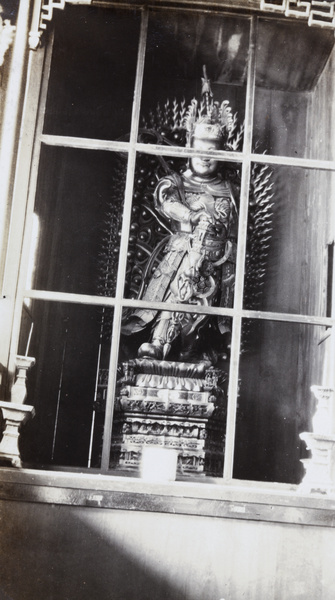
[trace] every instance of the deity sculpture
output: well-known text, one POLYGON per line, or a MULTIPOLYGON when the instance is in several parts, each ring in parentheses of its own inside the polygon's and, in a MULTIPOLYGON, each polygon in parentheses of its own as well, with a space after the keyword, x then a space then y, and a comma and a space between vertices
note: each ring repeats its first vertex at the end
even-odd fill
MULTIPOLYGON (((138 140, 143 143, 186 145, 193 150, 186 166, 183 156, 167 159, 144 152, 137 159, 126 274, 125 297, 146 301, 146 307, 124 309, 118 367, 117 394, 113 425, 111 468, 136 470, 141 466, 143 448, 149 446, 178 452, 178 472, 182 474, 222 476, 223 469, 231 328, 231 319, 222 312, 213 316, 205 313, 204 307, 231 308, 233 304, 238 216, 234 196, 238 199, 241 181, 239 167, 216 160, 218 150, 238 151, 243 137, 243 126, 238 125, 237 115, 232 116, 228 102, 214 102, 210 84, 204 69, 202 101, 193 100, 186 112, 184 101, 166 102, 162 110, 160 105, 144 119, 138 140), (156 302, 165 304, 157 308, 156 302)), ((254 165, 251 171, 246 254, 244 300, 248 308, 258 309, 264 283, 271 214, 272 182, 266 165, 254 165)), ((100 277, 101 293, 114 295, 118 254, 115 250, 122 217, 120 209, 123 200, 126 165, 122 156, 111 200, 100 277)), ((246 319, 244 325, 244 341, 252 338, 251 320, 246 319)), ((104 318, 103 327, 105 337, 111 336, 110 319, 104 318)))
MULTIPOLYGON (((202 103, 194 99, 189 106, 184 123, 187 134, 187 145, 200 153, 190 157, 187 170, 181 174, 173 172, 160 179, 154 193, 155 208, 159 216, 167 220, 172 232, 165 246, 163 256, 152 274, 143 296, 142 300, 179 304, 189 304, 197 306, 215 306, 226 307, 232 305, 235 259, 237 211, 230 182, 223 178, 218 160, 208 156, 205 152, 223 149, 233 124, 233 118, 227 101, 220 103, 214 101, 209 81, 205 69, 202 81, 202 103)), ((198 333, 208 320, 205 314, 153 309, 137 308, 123 325, 122 331, 124 335, 130 335, 145 329, 149 324, 153 325, 150 341, 143 342, 138 351, 138 358, 168 359, 172 343, 179 337, 181 350, 178 359, 186 362, 195 346, 198 333)), ((217 331, 223 336, 229 334, 230 327, 229 318, 217 317, 217 331)))

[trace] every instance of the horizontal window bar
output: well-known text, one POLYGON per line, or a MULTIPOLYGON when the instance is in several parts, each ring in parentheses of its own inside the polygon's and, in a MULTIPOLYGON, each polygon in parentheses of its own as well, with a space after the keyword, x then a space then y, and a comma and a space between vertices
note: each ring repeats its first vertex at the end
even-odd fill
POLYGON ((178 157, 182 156, 186 157, 199 156, 203 156, 217 159, 218 160, 224 160, 238 162, 242 162, 244 157, 243 152, 238 152, 219 150, 211 150, 198 152, 200 151, 193 148, 173 146, 167 146, 141 143, 137 143, 136 148, 138 152, 154 155, 158 155, 178 157))
MULTIPOLYGON (((241 318, 258 319, 297 323, 302 323, 329 327, 335 325, 335 318, 286 313, 279 313, 267 311, 261 311, 227 308, 161 302, 154 303, 151 301, 124 299, 120 302, 124 308, 148 308, 156 310, 169 310, 172 312, 183 312, 199 314, 218 315, 222 315, 232 317, 236 316, 241 318)), ((115 298, 108 297, 39 290, 25 290, 23 296, 26 298, 57 302, 62 302, 101 306, 115 306, 116 302, 115 298)))
POLYGON ((312 169, 326 170, 331 171, 335 170, 335 161, 330 161, 313 159, 299 158, 287 156, 279 156, 263 154, 257 154, 251 153, 250 160, 255 163, 270 164, 297 167, 302 167, 312 169))
POLYGON ((43 300, 55 302, 62 302, 82 304, 88 305, 107 306, 115 306, 115 298, 106 297, 82 294, 69 293, 63 292, 57 292, 41 290, 25 290, 23 294, 23 298, 29 298, 37 300, 43 300))
POLYGON ((67 147, 79 149, 98 150, 126 152, 129 150, 129 142, 123 141, 119 141, 103 140, 91 138, 86 138, 67 136, 60 136, 56 135, 42 134, 39 139, 43 143, 50 146, 54 146, 67 147))
MULTIPOLYGON (((130 148, 130 142, 124 141, 101 140, 99 139, 52 135, 46 134, 40 135, 40 141, 46 145, 53 146, 67 147, 80 149, 99 150, 122 152, 128 152, 130 148)), ((173 146, 167 146, 152 144, 136 143, 135 146, 137 151, 142 153, 175 157, 185 157, 200 156, 199 151, 192 148, 173 146)), ((233 161, 242 161, 243 154, 238 152, 214 151, 202 151, 201 155, 219 159, 223 159, 233 161)))
MULTIPOLYGON (((145 0, 140 3, 135 1, 131 3, 131 7, 137 10, 144 7, 156 12, 168 9, 174 11, 207 13, 210 8, 212 14, 222 14, 223 10, 225 15, 236 15, 236 12, 228 12, 237 10, 259 11, 260 4, 260 0, 212 0, 205 9, 203 0, 160 0, 159 6, 155 4, 150 0, 145 0)), ((92 5, 107 8, 130 8, 130 4, 122 0, 90 0, 92 5)), ((71 3, 87 3, 88 0, 66 0, 71 3)), ((248 18, 251 16, 243 13, 238 15, 243 18, 248 18)), ((272 17, 271 12, 265 16, 272 17)), ((274 16, 278 18, 278 13, 274 16)))
MULTIPOLYGON (((217 151, 206 151, 200 152, 192 148, 173 146, 168 146, 140 143, 136 143, 136 151, 147 154, 163 156, 180 157, 204 156, 231 162, 242 162, 246 159, 252 162, 271 165, 279 165, 331 171, 335 171, 335 161, 331 161, 262 154, 258 154, 252 153, 247 155, 242 152, 233 152, 221 150, 217 151)), ((130 143, 125 141, 117 141, 75 137, 41 134, 40 141, 46 145, 75 148, 80 149, 112 151, 117 152, 128 152, 130 147, 130 143)))

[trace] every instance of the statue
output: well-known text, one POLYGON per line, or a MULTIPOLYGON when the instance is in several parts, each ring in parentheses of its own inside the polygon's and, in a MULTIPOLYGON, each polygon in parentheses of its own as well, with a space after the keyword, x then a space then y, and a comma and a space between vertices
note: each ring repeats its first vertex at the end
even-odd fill
MULTIPOLYGON (((172 232, 164 248, 164 254, 150 279, 142 299, 152 301, 180 304, 187 303, 196 306, 212 305, 224 307, 232 305, 235 258, 237 212, 230 183, 221 176, 218 160, 207 157, 195 156, 189 159, 188 169, 181 175, 173 171, 159 181, 154 193, 155 208, 159 216, 168 220, 172 232)), ((137 357, 161 360, 169 357, 172 343, 179 337, 181 348, 178 359, 186 362, 194 352, 200 331, 209 319, 205 314, 140 309, 135 310, 122 326, 122 333, 127 336, 143 330, 153 324, 151 339, 141 345, 137 357)), ((202 104, 193 99, 185 118, 185 126, 187 133, 187 146, 201 152, 223 149, 233 124, 233 119, 227 102, 215 103, 205 68, 202 80, 202 104)), ((230 324, 229 318, 217 317, 217 328, 220 334, 229 338, 230 324)))
MULTIPOLYGON (((125 294, 126 298, 146 300, 148 307, 124 310, 123 315, 110 466, 134 471, 140 467, 143 448, 150 446, 178 452, 178 472, 184 474, 222 476, 223 469, 231 328, 231 317, 202 315, 199 308, 209 306, 228 308, 233 305, 236 254, 237 212, 234 196, 238 199, 240 184, 240 170, 234 165, 227 166, 206 156, 206 152, 223 149, 238 151, 244 126, 237 130, 237 115, 232 116, 228 102, 218 103, 214 101, 209 80, 204 69, 202 102, 192 101, 186 112, 184 102, 165 103, 163 112, 159 105, 155 113, 150 113, 139 132, 140 142, 187 145, 195 151, 186 168, 182 157, 170 160, 144 153, 138 157, 129 242, 125 294), (155 302, 165 303, 164 310, 155 308, 155 302)), ((260 303, 265 270, 271 220, 271 176, 266 165, 253 165, 251 175, 244 299, 248 308, 257 309, 260 303)), ((118 253, 116 238, 121 227, 123 194, 126 165, 120 155, 120 169, 116 176, 102 256, 100 283, 101 295, 115 295, 118 253)), ((112 335, 112 320, 104 315, 103 330, 106 337, 112 335)), ((251 340, 251 321, 245 319, 251 340)))

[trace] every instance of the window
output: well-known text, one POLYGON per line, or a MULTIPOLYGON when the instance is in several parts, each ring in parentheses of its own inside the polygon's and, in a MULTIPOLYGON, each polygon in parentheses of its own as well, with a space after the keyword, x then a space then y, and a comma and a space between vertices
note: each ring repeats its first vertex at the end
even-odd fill
POLYGON ((25 466, 86 468, 103 473, 138 475, 141 448, 148 443, 178 448, 177 478, 195 478, 198 482, 236 479, 299 484, 306 449, 298 434, 311 429, 312 404, 310 385, 323 383, 327 330, 333 323, 329 301, 329 248, 334 238, 332 214, 334 175, 331 103, 324 100, 332 94, 333 34, 327 30, 306 27, 305 23, 230 13, 162 9, 106 8, 67 5, 54 19, 54 34, 47 45, 30 183, 26 232, 21 273, 20 315, 15 326, 12 352, 36 357, 36 365, 28 375, 28 403, 35 406, 36 415, 21 431, 21 453, 25 466), (172 224, 154 208, 153 194, 159 180, 172 172, 182 174, 197 154, 216 161, 230 192, 229 258, 222 262, 226 267, 213 301, 191 302, 145 294, 155 271, 161 267, 164 248, 170 267, 173 259, 168 250, 172 224), (224 147, 186 147, 184 119, 193 97, 200 100, 204 64, 216 102, 228 101, 232 122, 224 147), (138 361, 138 349, 152 339, 152 323, 165 312, 167 327, 180 327, 176 317, 196 323, 191 348, 173 333, 164 371, 157 373, 146 355, 138 361), (199 390, 214 410, 193 405, 186 385, 181 394, 162 394, 170 408, 158 408, 156 390, 175 388, 177 378, 202 379, 199 390), (139 379, 148 397, 131 403, 139 379), (192 373, 174 364, 202 365, 201 377, 192 373), (137 328, 132 320, 142 310, 148 325, 137 328), (206 377, 215 377, 211 386, 203 383, 206 377), (137 379, 130 378, 129 369, 135 369, 137 379))

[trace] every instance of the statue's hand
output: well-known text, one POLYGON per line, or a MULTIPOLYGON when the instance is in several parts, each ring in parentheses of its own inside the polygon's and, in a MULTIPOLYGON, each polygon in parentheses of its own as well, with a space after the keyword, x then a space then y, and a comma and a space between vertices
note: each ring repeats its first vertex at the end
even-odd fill
POLYGON ((229 201, 223 198, 220 198, 215 204, 215 214, 218 219, 222 222, 224 223, 228 222, 230 213, 231 211, 231 205, 229 201))
POLYGON ((207 209, 206 204, 203 200, 203 196, 199 196, 201 197, 192 198, 189 202, 189 205, 192 211, 206 210, 207 209))
POLYGON ((209 214, 204 210, 200 210, 196 212, 192 212, 190 218, 190 223, 193 225, 198 225, 200 221, 204 221, 205 222, 210 223, 212 219, 211 218, 209 214))

